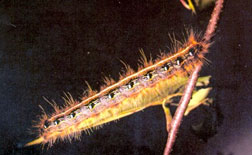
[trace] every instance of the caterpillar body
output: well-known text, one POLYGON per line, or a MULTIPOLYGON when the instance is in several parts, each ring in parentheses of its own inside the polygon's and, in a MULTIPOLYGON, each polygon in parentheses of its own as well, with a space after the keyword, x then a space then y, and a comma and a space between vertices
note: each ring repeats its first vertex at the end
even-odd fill
POLYGON ((173 96, 180 95, 183 91, 189 75, 196 65, 203 63, 204 59, 204 55, 207 51, 209 45, 200 39, 192 31, 187 41, 180 47, 176 47, 173 54, 166 54, 162 53, 158 59, 154 61, 147 61, 147 60, 142 51, 142 67, 141 65, 136 73, 129 66, 125 65, 127 70, 125 74, 120 76, 120 80, 116 82, 110 79, 106 79, 107 86, 102 86, 100 92, 92 91, 91 86, 87 96, 83 97, 81 101, 76 101, 70 96, 66 100, 67 106, 61 109, 55 106, 55 113, 49 116, 45 113, 36 126, 39 132, 39 137, 25 145, 28 146, 42 143, 43 144, 49 143, 49 147, 58 139, 78 137, 82 131, 99 126, 106 123, 129 115, 148 107, 156 105, 163 105, 169 102, 169 99, 173 96))

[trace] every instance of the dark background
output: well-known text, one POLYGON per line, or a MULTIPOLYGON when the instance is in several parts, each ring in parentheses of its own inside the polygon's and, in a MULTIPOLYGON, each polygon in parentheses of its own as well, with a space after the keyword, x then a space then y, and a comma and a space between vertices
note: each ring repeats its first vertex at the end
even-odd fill
MULTIPOLYGON (((95 131, 90 135, 82 134, 81 139, 70 142, 58 142, 51 148, 42 150, 40 145, 24 148, 19 147, 37 136, 30 135, 28 129, 31 129, 33 120, 38 120, 37 116, 43 114, 38 105, 42 105, 49 114, 53 109, 43 100, 43 96, 56 101, 60 105, 64 104, 61 98, 63 92, 70 92, 75 98, 79 97, 86 88, 85 80, 96 90, 103 83, 102 77, 109 76, 118 79, 119 73, 123 68, 122 60, 136 69, 138 60, 140 56, 138 49, 143 48, 147 56, 151 55, 155 58, 160 50, 168 51, 171 43, 168 34, 175 34, 179 40, 183 40, 186 28, 193 28, 198 31, 204 32, 212 11, 212 7, 205 9, 194 16, 180 4, 178 0, 158 0, 122 1, 117 0, 101 1, 90 0, 85 2, 71 1, 18 1, 0 1, 0 127, 0 154, 116 154, 162 154, 165 146, 167 135, 165 127, 165 118, 161 107, 153 107, 106 125, 102 129, 95 131)), ((252 89, 251 82, 252 34, 252 4, 251 0, 226 1, 212 45, 206 57, 212 62, 204 67, 200 75, 211 75, 215 103, 209 108, 201 106, 184 119, 172 154, 222 154, 226 155, 237 154, 249 155, 252 151, 252 114, 251 93, 252 89), (192 130, 192 125, 204 124, 200 131, 192 130)))

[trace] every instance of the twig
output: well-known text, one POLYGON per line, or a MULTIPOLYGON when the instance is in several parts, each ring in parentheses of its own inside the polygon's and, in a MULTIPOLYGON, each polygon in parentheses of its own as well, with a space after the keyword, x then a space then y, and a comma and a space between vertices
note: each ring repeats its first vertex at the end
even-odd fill
POLYGON ((205 42, 209 42, 213 35, 217 26, 217 23, 219 19, 219 16, 223 6, 224 0, 217 0, 215 4, 215 7, 213 11, 210 19, 203 39, 204 39, 205 42))
POLYGON ((168 139, 167 140, 167 144, 164 153, 166 155, 170 153, 173 145, 175 141, 177 132, 179 127, 181 123, 182 118, 189 102, 191 98, 191 95, 197 80, 198 76, 198 72, 200 71, 201 67, 201 65, 197 65, 193 73, 191 74, 190 78, 183 95, 181 99, 178 107, 172 120, 171 125, 171 129, 169 133, 168 139))
MULTIPOLYGON (((179 126, 180 126, 184 113, 191 98, 193 89, 194 89, 198 76, 198 74, 201 69, 202 65, 198 65, 195 69, 191 75, 189 80, 186 86, 185 90, 181 99, 179 103, 179 105, 176 111, 172 121, 171 124, 171 128, 168 137, 165 150, 164 151, 164 155, 169 155, 172 149, 172 147, 175 141, 179 126)), ((219 17, 221 10, 223 6, 224 0, 217 0, 212 14, 204 36, 203 38, 204 42, 209 42, 213 35, 215 31, 216 27, 219 17)))

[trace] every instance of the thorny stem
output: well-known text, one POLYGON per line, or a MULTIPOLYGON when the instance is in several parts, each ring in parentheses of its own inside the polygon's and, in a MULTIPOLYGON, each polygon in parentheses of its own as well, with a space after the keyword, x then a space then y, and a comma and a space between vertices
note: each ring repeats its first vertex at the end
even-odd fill
POLYGON ((201 67, 201 65, 197 65, 199 66, 196 66, 195 71, 191 74, 190 78, 183 95, 181 99, 178 107, 173 118, 171 123, 171 127, 167 141, 167 144, 164 153, 166 155, 170 153, 173 145, 175 141, 177 132, 179 127, 181 123, 182 118, 189 102, 191 98, 191 95, 197 80, 198 76, 198 72, 200 71, 201 67))
POLYGON ((211 17, 209 21, 209 23, 207 27, 206 31, 204 35, 204 38, 203 38, 205 42, 209 42, 213 35, 217 26, 217 23, 219 19, 219 16, 223 6, 224 0, 217 0, 215 6, 215 7, 212 13, 211 17))
MULTIPOLYGON (((164 151, 164 155, 169 155, 172 149, 172 147, 175 141, 179 126, 180 126, 184 113, 191 98, 193 90, 195 86, 198 76, 198 74, 201 69, 202 65, 201 64, 197 66, 191 75, 189 79, 182 97, 179 103, 179 105, 172 120, 171 125, 171 129, 170 129, 167 141, 165 150, 164 151)), ((215 31, 217 23, 218 22, 220 13, 223 6, 224 0, 217 0, 212 14, 203 39, 206 43, 210 42, 210 40, 212 37, 215 31)))

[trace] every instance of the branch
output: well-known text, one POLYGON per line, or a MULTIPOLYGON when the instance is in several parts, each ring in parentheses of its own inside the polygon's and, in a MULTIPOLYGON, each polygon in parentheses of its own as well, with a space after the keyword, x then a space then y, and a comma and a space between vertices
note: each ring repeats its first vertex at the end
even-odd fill
MULTIPOLYGON (((181 99, 179 103, 179 105, 176 111, 172 121, 171 124, 171 128, 168 137, 165 150, 164 151, 164 155, 169 155, 172 149, 172 147, 175 141, 177 133, 183 117, 184 113, 191 98, 193 90, 195 86, 198 76, 198 74, 201 69, 202 65, 198 65, 195 69, 191 75, 189 80, 186 86, 185 90, 181 99)), ((204 42, 209 42, 213 35, 217 26, 216 26, 219 19, 219 17, 221 10, 223 6, 224 0, 217 0, 212 14, 204 36, 203 39, 204 42)))
POLYGON ((184 113, 191 98, 192 93, 198 77, 198 72, 200 71, 201 67, 201 65, 197 65, 193 73, 191 74, 190 78, 186 87, 183 95, 181 99, 178 107, 173 118, 171 124, 171 128, 168 137, 166 147, 164 153, 164 155, 168 155, 171 151, 173 145, 175 141, 177 132, 182 120, 184 113))
POLYGON ((217 26, 218 20, 219 20, 219 16, 223 6, 224 0, 217 0, 215 4, 215 7, 212 13, 211 17, 209 21, 209 23, 207 27, 206 32, 205 32, 203 40, 206 42, 210 42, 211 39, 214 33, 217 26))

